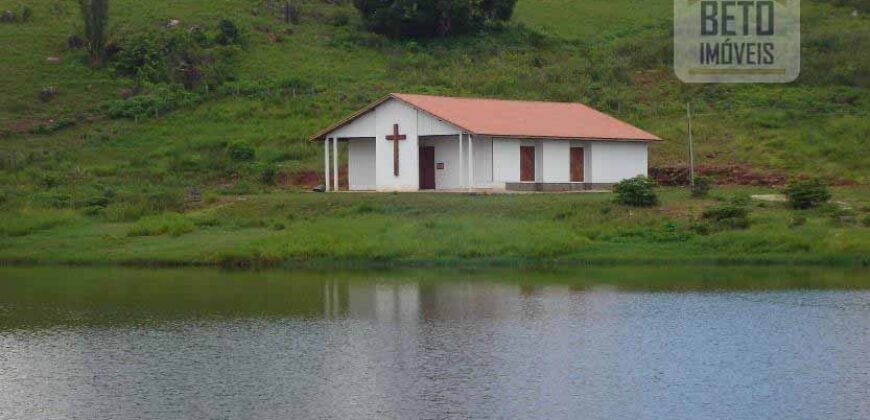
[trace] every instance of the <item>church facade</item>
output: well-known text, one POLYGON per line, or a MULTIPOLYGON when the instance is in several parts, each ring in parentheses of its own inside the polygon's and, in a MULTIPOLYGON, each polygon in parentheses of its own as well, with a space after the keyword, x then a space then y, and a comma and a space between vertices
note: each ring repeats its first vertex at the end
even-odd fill
POLYGON ((661 140, 654 135, 581 104, 501 100, 402 94, 390 94, 313 136, 312 141, 323 141, 324 159, 324 184, 328 190, 338 190, 339 158, 339 143, 346 143, 348 189, 355 191, 484 190, 552 191, 584 190, 605 188, 623 179, 647 174, 648 144, 661 140))

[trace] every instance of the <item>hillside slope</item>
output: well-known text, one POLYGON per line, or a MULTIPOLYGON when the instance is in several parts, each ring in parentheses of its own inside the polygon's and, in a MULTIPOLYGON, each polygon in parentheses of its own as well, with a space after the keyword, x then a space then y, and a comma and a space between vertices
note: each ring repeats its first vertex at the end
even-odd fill
POLYGON ((685 161, 685 103, 691 100, 698 113, 694 123, 698 162, 709 165, 749 164, 760 171, 823 175, 866 185, 870 160, 865 149, 870 133, 870 54, 854 53, 870 49, 870 23, 865 12, 819 2, 803 2, 803 69, 799 81, 788 85, 685 85, 676 80, 670 67, 670 1, 604 0, 521 0, 513 23, 506 28, 449 40, 390 41, 363 31, 355 11, 347 2, 301 1, 299 25, 285 25, 271 3, 246 0, 165 2, 112 1, 110 14, 113 39, 144 31, 182 31, 193 25, 214 28, 220 18, 229 18, 239 25, 246 40, 232 60, 233 74, 225 84, 178 99, 163 86, 145 85, 138 98, 161 105, 133 110, 129 118, 112 118, 107 107, 120 106, 121 93, 136 83, 107 69, 87 68, 82 51, 67 49, 67 39, 78 27, 78 8, 73 0, 46 1, 0 0, 0 10, 33 9, 30 22, 0 24, 0 44, 7 46, 0 58, 0 163, 0 178, 6 203, 64 203, 83 206, 94 192, 111 188, 120 200, 137 201, 143 196, 180 195, 190 187, 233 194, 259 189, 264 167, 277 169, 279 186, 305 181, 305 171, 319 170, 318 148, 304 141, 309 134, 390 91, 585 102, 666 138, 651 152, 652 165, 682 165, 685 161), (240 165, 226 161, 225 145, 242 139, 257 146, 257 161, 240 165), (40 100, 40 92, 51 86, 57 92, 50 100, 40 100), (177 28, 166 29, 167 21, 180 20, 177 28))

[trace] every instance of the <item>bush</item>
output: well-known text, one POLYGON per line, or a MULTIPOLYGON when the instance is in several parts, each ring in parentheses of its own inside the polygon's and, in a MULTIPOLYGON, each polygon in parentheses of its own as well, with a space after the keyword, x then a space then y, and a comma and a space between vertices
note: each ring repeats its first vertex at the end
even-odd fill
POLYGON ((355 7, 359 10, 366 25, 371 31, 393 37, 427 37, 452 35, 478 30, 488 25, 509 21, 512 15, 516 0, 458 0, 436 1, 394 0, 354 0, 355 7))
POLYGON ((165 42, 157 33, 143 32, 123 39, 120 43, 120 50, 113 58, 113 67, 118 74, 135 77, 141 81, 161 82, 167 80, 166 73, 167 64, 165 60, 167 53, 165 42))
POLYGON ((241 40, 239 31, 235 23, 227 19, 223 19, 219 22, 218 27, 219 33, 216 39, 216 43, 223 45, 237 44, 241 40))
POLYGON ((806 209, 816 207, 830 200, 831 196, 827 183, 822 178, 813 178, 805 180, 794 180, 789 183, 784 191, 789 203, 793 208, 800 209, 806 209))
POLYGON ((703 211, 702 216, 703 222, 693 225, 693 230, 702 235, 724 230, 741 229, 745 229, 749 227, 750 223, 749 217, 750 209, 746 207, 732 204, 725 204, 708 207, 703 211))
POLYGON ((274 185, 276 181, 277 171, 276 166, 269 164, 264 164, 259 168, 260 182, 265 185, 274 185))
POLYGON ((729 200, 730 203, 735 206, 749 206, 752 200, 750 195, 746 193, 738 193, 731 197, 729 200))
POLYGON ((640 207, 654 206, 658 202, 655 190, 656 185, 654 181, 644 176, 636 176, 638 177, 623 180, 616 184, 613 190, 616 195, 617 202, 628 205, 640 207))
POLYGON ((227 154, 233 162, 245 162, 254 160, 255 156, 255 149, 252 145, 245 141, 237 141, 230 143, 227 147, 227 154))
POLYGON ((196 93, 186 91, 180 88, 174 88, 163 85, 146 95, 139 95, 126 100, 115 100, 107 103, 104 108, 109 117, 114 119, 125 118, 130 118, 134 119, 148 117, 156 117, 179 108, 190 107, 202 101, 203 96, 196 93))
POLYGON ((124 37, 119 44, 119 50, 112 58, 113 67, 117 74, 135 78, 140 84, 151 83, 178 83, 191 91, 202 83, 214 85, 219 85, 229 77, 232 60, 237 48, 211 45, 203 31, 195 27, 191 31, 174 30, 147 31, 124 37))
POLYGON ((691 196, 694 198, 704 198, 708 195, 712 182, 711 178, 703 177, 699 177, 695 179, 695 184, 691 188, 691 196))
POLYGON ((703 211, 702 216, 705 219, 711 220, 719 222, 724 220, 737 218, 739 219, 743 219, 747 218, 750 212, 748 208, 735 205, 725 204, 727 205, 719 205, 708 207, 703 211))

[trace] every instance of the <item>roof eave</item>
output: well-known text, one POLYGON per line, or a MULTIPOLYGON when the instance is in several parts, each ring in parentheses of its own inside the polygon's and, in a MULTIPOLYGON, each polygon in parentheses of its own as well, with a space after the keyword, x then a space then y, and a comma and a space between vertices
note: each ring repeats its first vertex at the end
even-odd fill
POLYGON ((479 135, 497 138, 533 139, 566 140, 608 141, 619 141, 642 142, 659 142, 664 140, 656 136, 652 136, 652 138, 627 138, 605 137, 573 136, 549 136, 535 135, 513 134, 480 133, 479 135))

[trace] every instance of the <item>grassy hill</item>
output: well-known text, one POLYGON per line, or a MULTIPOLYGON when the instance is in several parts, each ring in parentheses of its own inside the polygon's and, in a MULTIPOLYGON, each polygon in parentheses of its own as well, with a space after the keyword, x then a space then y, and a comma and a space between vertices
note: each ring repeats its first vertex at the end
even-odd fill
MULTIPOLYGON (((202 27, 213 37, 220 18, 235 21, 244 38, 225 58, 229 70, 223 82, 189 91, 167 83, 143 84, 130 101, 120 98, 137 87, 134 78, 118 75, 112 68, 88 68, 82 49, 68 49, 67 38, 78 31, 79 11, 74 0, 0 0, 0 8, 21 15, 26 6, 33 12, 29 21, 0 24, 0 200, 9 221, 29 219, 38 226, 58 224, 132 222, 156 213, 226 206, 249 195, 293 188, 320 172, 320 148, 306 141, 308 136, 336 119, 391 91, 583 102, 627 120, 666 139, 651 151, 652 166, 685 164, 685 103, 691 101, 698 114, 694 122, 697 162, 703 165, 746 165, 759 172, 822 175, 867 189, 870 155, 865 150, 870 131, 870 53, 870 18, 862 0, 802 1, 802 71, 798 82, 786 85, 684 85, 675 78, 671 66, 671 0, 519 0, 513 22, 503 28, 458 38, 423 41, 392 41, 366 32, 349 1, 299 0, 300 23, 285 25, 268 0, 190 0, 171 2, 112 0, 110 7, 111 38, 117 43, 139 33, 185 32, 192 26, 202 27), (225 154, 228 143, 243 140, 256 146, 254 162, 233 163, 225 154), (40 92, 51 86, 56 93, 49 99, 40 99, 40 92), (191 189, 200 192, 203 199, 191 202, 191 189), (167 28, 169 20, 179 20, 177 27, 167 28), (40 213, 42 209, 60 209, 58 213, 40 213)), ((0 244, 0 249, 25 245, 20 241, 0 244)), ((105 227, 99 233, 127 228, 105 227)), ((70 238, 54 243, 62 247, 70 238)))

